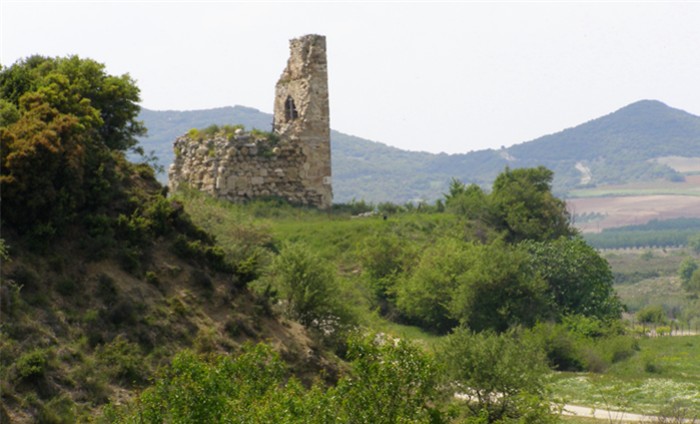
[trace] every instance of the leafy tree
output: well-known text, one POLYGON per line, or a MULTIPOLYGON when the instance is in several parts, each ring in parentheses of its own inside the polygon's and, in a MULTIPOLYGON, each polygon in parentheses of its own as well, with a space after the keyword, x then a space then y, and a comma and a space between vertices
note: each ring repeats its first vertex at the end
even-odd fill
POLYGON ((1 157, 0 183, 3 193, 2 211, 3 221, 19 231, 33 231, 50 235, 72 220, 77 213, 93 211, 105 204, 119 182, 117 164, 124 162, 123 152, 137 145, 136 137, 145 133, 143 125, 136 119, 139 112, 139 90, 128 75, 112 76, 105 73, 103 65, 91 60, 77 57, 55 58, 32 56, 0 71, 0 118, 3 124, 0 128, 1 157))
POLYGON ((152 387, 145 390, 134 403, 116 407, 111 405, 106 408, 104 421, 116 423, 156 423, 173 422, 206 423, 273 423, 326 424, 355 422, 360 423, 402 423, 411 424, 439 422, 440 414, 434 407, 437 379, 437 369, 433 360, 419 348, 407 342, 374 337, 355 338, 348 343, 350 361, 348 373, 340 378, 336 386, 328 388, 316 384, 307 390, 294 377, 290 377, 278 354, 266 345, 246 345, 239 356, 219 355, 206 359, 187 351, 179 353, 168 367, 163 369, 152 387))
POLYGON ((550 404, 545 387, 545 381, 548 371, 544 354, 536 344, 527 338, 522 338, 513 330, 500 334, 489 332, 473 333, 464 328, 458 328, 446 338, 437 355, 437 361, 445 365, 446 384, 455 392, 461 394, 472 422, 492 423, 501 422, 547 423, 557 421, 550 411, 550 404))
POLYGON ((497 229, 505 231, 509 241, 517 241, 526 239, 537 240, 555 239, 561 236, 571 236, 576 232, 570 225, 570 216, 566 208, 565 202, 557 198, 552 194, 551 187, 553 172, 541 166, 536 168, 527 168, 511 170, 507 168, 499 175, 494 182, 490 198, 495 215, 495 224, 497 229))
POLYGON ((527 253, 519 247, 508 245, 502 241, 486 245, 476 246, 470 253, 471 267, 458 277, 458 285, 453 292, 449 307, 450 316, 460 321, 461 324, 475 331, 494 330, 500 332, 517 325, 532 326, 539 320, 550 317, 551 308, 546 295, 547 286, 543 279, 530 270, 527 253))
POLYGON ((404 340, 397 340, 380 336, 370 336, 349 341, 348 355, 351 360, 352 373, 340 381, 333 393, 340 403, 338 410, 342 411, 337 422, 375 423, 379 424, 406 423, 421 423, 434 422, 431 418, 438 413, 431 404, 437 393, 437 367, 433 359, 416 346, 404 340))
POLYGON ((551 310, 546 293, 547 287, 544 281, 531 269, 527 252, 516 246, 509 245, 502 241, 484 245, 463 242, 452 238, 443 238, 425 251, 410 278, 403 280, 397 289, 397 305, 402 313, 412 321, 429 330, 439 333, 447 332, 459 323, 475 331, 490 329, 501 332, 515 325, 531 326, 539 319, 551 317, 551 310))
POLYGON ((333 333, 349 323, 350 319, 349 310, 340 302, 334 271, 330 265, 315 254, 303 244, 298 243, 285 245, 274 261, 271 270, 275 282, 286 302, 288 314, 305 326, 319 330, 326 334, 333 333))
POLYGON ((19 119, 19 112, 16 106, 10 102, 3 98, 0 98, 0 127, 6 127, 15 122, 19 119))
POLYGON ((123 409, 112 408, 107 411, 106 418, 111 422, 145 422, 154 423, 173 422, 243 422, 277 396, 286 373, 283 363, 270 347, 264 345, 250 346, 245 347, 243 353, 234 359, 222 355, 210 363, 187 351, 179 353, 168 368, 164 369, 153 387, 149 388, 141 394, 139 404, 123 409), (225 418, 241 417, 231 421, 225 418))
POLYGON ((49 58, 36 55, 18 62, 0 72, 0 97, 19 107, 23 95, 33 92, 40 94, 50 105, 63 113, 76 116, 91 134, 91 141, 105 146, 112 150, 123 151, 138 145, 137 137, 146 133, 143 125, 137 118, 139 111, 139 90, 129 75, 114 76, 106 74, 104 65, 90 59, 82 59, 77 56, 71 56, 63 58, 49 58))
POLYGON ((360 248, 359 254, 363 273, 383 313, 386 313, 395 306, 396 298, 396 285, 398 280, 410 267, 415 255, 415 249, 409 240, 400 237, 394 231, 383 231, 365 239, 360 248))
POLYGON ((639 322, 651 324, 665 324, 667 321, 667 317, 665 311, 661 305, 650 305, 643 308, 637 312, 636 317, 639 322))
POLYGON ((457 324, 458 320, 451 315, 450 308, 454 292, 460 284, 460 278, 473 264, 472 251, 476 249, 474 245, 461 242, 452 238, 443 238, 424 251, 414 272, 410 277, 402 282, 397 289, 397 306, 404 315, 424 328, 440 333, 446 333, 457 324))
POLYGON ((530 254, 530 258, 533 268, 547 283, 547 290, 554 313, 557 318, 567 315, 579 315, 595 317, 602 319, 618 319, 622 311, 622 306, 613 289, 614 277, 607 261, 603 258, 580 237, 570 238, 564 236, 552 241, 526 241, 521 244, 530 254))
POLYGON ((678 273, 681 281, 682 286, 685 287, 690 281, 692 277, 696 270, 698 270, 699 266, 696 260, 690 257, 686 257, 680 264, 678 273))
POLYGON ((486 220, 490 219, 490 211, 488 207, 488 195, 478 185, 474 184, 466 185, 455 179, 452 179, 449 190, 449 193, 445 195, 445 203, 447 210, 461 216, 471 219, 477 219, 486 220))
POLYGON ((700 233, 698 233, 693 236, 689 237, 688 242, 688 244, 690 248, 694 253, 699 254, 700 254, 700 233))
POLYGON ((682 284, 683 288, 690 293, 695 295, 700 294, 700 270, 695 270, 689 279, 682 284))

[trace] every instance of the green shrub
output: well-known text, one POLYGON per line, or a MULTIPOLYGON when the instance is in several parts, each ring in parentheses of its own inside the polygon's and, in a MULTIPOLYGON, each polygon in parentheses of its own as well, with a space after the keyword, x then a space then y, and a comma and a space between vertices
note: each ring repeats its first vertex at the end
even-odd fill
POLYGON ((348 213, 352 215, 358 215, 364 213, 371 212, 375 209, 374 205, 363 200, 358 200, 353 199, 347 203, 333 204, 332 208, 334 212, 348 213))
POLYGON ((100 365, 106 370, 107 375, 121 384, 128 385, 141 384, 145 382, 149 375, 149 369, 144 360, 144 356, 138 344, 130 342, 120 335, 109 343, 99 346, 96 350, 96 356, 100 365))
POLYGON ((105 321, 112 324, 113 326, 132 325, 137 324, 140 309, 144 306, 133 301, 125 299, 120 299, 112 303, 107 305, 107 309, 102 312, 105 321))
POLYGON ((585 343, 584 338, 579 334, 568 329, 565 325, 549 323, 541 323, 533 327, 528 334, 533 337, 535 341, 545 352, 549 366, 554 369, 560 371, 583 371, 585 368, 582 352, 582 348, 585 343))
POLYGON ((362 266, 363 275, 373 292, 382 313, 387 313, 391 307, 395 307, 396 299, 396 286, 399 279, 411 267, 416 255, 415 248, 410 241, 398 236, 395 232, 380 232, 365 239, 359 249, 360 262, 362 266))
POLYGON ((76 382, 78 387, 87 393, 87 397, 96 405, 107 403, 111 391, 108 383, 108 377, 99 367, 96 361, 91 357, 86 357, 82 363, 74 370, 71 376, 76 382))
POLYGON ((157 274, 153 271, 147 271, 145 275, 145 279, 147 283, 157 287, 160 285, 160 280, 157 274))
POLYGON ((272 264, 271 271, 275 283, 286 302, 287 315, 308 327, 318 330, 323 334, 328 335, 334 334, 348 324, 351 319, 348 309, 344 307, 338 295, 335 273, 331 266, 315 254, 307 247, 301 244, 289 244, 284 246, 272 264))
POLYGON ((57 292, 63 296, 68 296, 75 295, 78 285, 74 279, 67 276, 63 276, 56 282, 55 287, 57 292))
POLYGON ((609 368, 610 364, 603 356, 601 352, 593 346, 588 345, 582 348, 582 356, 585 367, 587 371, 595 373, 603 373, 609 368))
POLYGON ((214 270, 222 272, 231 272, 235 269, 226 259, 224 251, 218 246, 211 246, 200 240, 190 240, 186 237, 182 235, 178 235, 173 245, 174 252, 180 257, 184 259, 193 261, 200 264, 208 265, 214 270))
POLYGON ((64 394, 54 398, 40 406, 36 419, 39 424, 71 424, 77 422, 77 409, 75 404, 68 395, 64 394))
POLYGON ((203 354, 209 353, 213 352, 217 350, 217 341, 216 332, 212 329, 200 329, 197 334, 194 340, 193 345, 196 352, 203 354))
POLYGON ((22 286, 13 280, 0 278, 0 311, 10 317, 15 317, 23 302, 22 296, 21 294, 22 286))
POLYGON ((147 219, 149 228, 155 235, 159 236, 167 234, 171 231, 177 214, 176 213, 172 203, 163 196, 158 195, 151 199, 144 210, 144 215, 147 219))
POLYGON ((639 322, 649 324, 665 324, 667 321, 667 317, 665 311, 661 305, 650 305, 643 308, 637 312, 636 317, 639 322))
POLYGON ((132 275, 137 276, 141 270, 144 253, 139 247, 131 246, 123 246, 118 251, 117 255, 121 268, 132 275))
POLYGON ((378 335, 349 339, 347 355, 351 362, 352 372, 339 382, 335 390, 329 390, 330 394, 338 397, 341 402, 340 406, 339 422, 375 423, 380 424, 430 422, 439 415, 431 401, 437 396, 438 370, 436 362, 420 348, 406 341, 378 335))
POLYGON ((100 299, 106 304, 113 304, 117 300, 118 296, 118 292, 117 288, 116 283, 113 278, 106 274, 100 274, 98 278, 96 290, 96 296, 100 299))
POLYGON ((152 222, 137 210, 129 216, 120 213, 115 222, 115 235, 118 239, 127 241, 129 243, 134 246, 143 246, 152 240, 153 236, 152 227, 152 222))
POLYGON ((690 257, 686 257, 679 266, 678 273, 682 284, 686 284, 690 279, 695 271, 700 267, 697 262, 694 258, 690 257))
POLYGON ((28 380, 34 380, 43 377, 49 368, 49 360, 52 353, 49 349, 35 349, 23 354, 18 358, 15 366, 17 375, 19 379, 28 380))
POLYGON ((37 243, 44 245, 79 216, 104 208, 115 193, 114 184, 120 155, 138 143, 136 137, 145 133, 144 125, 137 120, 139 109, 139 90, 128 75, 114 76, 104 73, 104 66, 94 61, 77 57, 55 58, 33 56, 0 70, 0 89, 4 99, 14 104, 20 114, 19 118, 0 132, 3 147, 0 179, 3 195, 2 209, 3 223, 11 226, 37 243))
POLYGON ((458 324, 458 319, 450 312, 450 304, 453 300, 454 293, 461 283, 461 278, 472 266, 474 262, 473 256, 474 246, 451 238, 443 238, 424 250, 411 276, 401 281, 397 288, 397 305, 401 312, 413 322, 428 330, 440 333, 445 333, 458 324))
POLYGON ((555 422, 556 418, 550 410, 550 402, 545 389, 545 380, 548 373, 544 352, 529 337, 524 337, 512 330, 499 334, 489 332, 473 333, 463 328, 458 328, 444 340, 437 357, 438 362, 444 364, 446 372, 446 382, 454 392, 461 393, 466 400, 463 405, 470 419, 484 419, 483 423, 502 422, 531 422, 543 423, 555 422))
POLYGON ((137 401, 126 406, 105 408, 104 420, 108 422, 163 422, 321 424, 343 423, 410 424, 443 422, 441 414, 435 407, 437 369, 433 360, 418 347, 406 342, 380 337, 369 336, 354 338, 348 342, 350 363, 348 373, 340 379, 335 387, 315 385, 308 389, 289 374, 279 356, 267 345, 245 345, 239 355, 217 355, 199 356, 187 351, 177 354, 170 365, 161 371, 153 386, 142 392, 137 401))
POLYGON ((688 238, 688 246, 694 253, 699 254, 700 254, 700 233, 698 233, 688 238))
POLYGON ((192 129, 188 130, 187 135, 189 137, 192 139, 198 140, 201 139, 200 131, 199 130, 195 128, 190 128, 192 129))
POLYGON ((644 354, 642 358, 643 367, 645 372, 655 374, 660 374, 663 370, 661 366, 657 361, 658 360, 654 355, 650 354, 644 354))
POLYGON ((7 279, 12 280, 19 286, 21 286, 24 292, 41 290, 40 278, 38 273, 34 270, 23 265, 19 265, 13 270, 9 274, 7 279))
POLYGON ((660 326, 656 328, 656 333, 660 336, 670 335, 671 333, 671 327, 669 326, 660 326))

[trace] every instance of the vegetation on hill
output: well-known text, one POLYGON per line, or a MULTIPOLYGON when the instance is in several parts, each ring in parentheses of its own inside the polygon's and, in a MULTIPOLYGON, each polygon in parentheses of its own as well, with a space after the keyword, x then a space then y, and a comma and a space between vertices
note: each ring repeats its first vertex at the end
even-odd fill
MULTIPOLYGON (((620 320, 623 307, 613 288, 614 276, 605 260, 575 233, 564 203, 552 193, 553 172, 543 167, 507 169, 496 176, 491 190, 454 180, 444 198, 434 204, 349 202, 324 211, 296 207, 273 198, 235 205, 186 189, 166 196, 149 165, 131 163, 124 156, 144 129, 137 119, 138 90, 128 76, 112 77, 95 61, 77 58, 46 58, 36 56, 0 71, 2 99, 2 224, 0 286, 0 421, 28 422, 256 422, 469 423, 556 422, 548 385, 551 370, 602 372, 637 356, 639 345, 620 320)), ((684 266, 692 289, 696 271, 684 266)))
POLYGON ((0 299, 0 391, 2 395, 0 422, 66 422, 85 421, 109 401, 129 398, 144 387, 161 365, 170 361, 174 353, 186 347, 198 352, 235 351, 247 340, 276 342, 299 377, 305 379, 325 367, 331 377, 335 369, 299 324, 290 322, 285 325, 271 314, 264 299, 248 291, 245 284, 257 277, 255 264, 227 256, 215 239, 192 222, 180 203, 167 199, 148 164, 135 165, 125 160, 125 151, 136 145, 135 135, 144 132, 137 118, 138 90, 128 76, 107 76, 102 65, 79 57, 49 58, 34 56, 0 71, 3 117, 0 135, 2 142, 2 219, 0 299))

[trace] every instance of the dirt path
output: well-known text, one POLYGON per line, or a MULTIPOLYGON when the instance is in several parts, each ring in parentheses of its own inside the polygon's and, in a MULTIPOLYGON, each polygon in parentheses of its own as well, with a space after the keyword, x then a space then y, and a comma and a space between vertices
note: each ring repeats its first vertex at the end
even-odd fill
MULTIPOLYGON (((600 419, 610 423, 653 423, 658 422, 659 417, 647 415, 637 414, 619 411, 608 410, 583 406, 571 405, 565 405, 562 411, 562 415, 600 419)), ((684 420, 681 422, 690 423, 695 423, 699 421, 689 418, 684 420)), ((681 421, 671 421, 676 423, 681 421)))
POLYGON ((613 423, 624 422, 632 422, 636 423, 641 422, 652 422, 656 417, 630 413, 619 411, 613 411, 602 409, 583 406, 571 405, 566 405, 562 411, 563 415, 584 417, 608 420, 613 423))

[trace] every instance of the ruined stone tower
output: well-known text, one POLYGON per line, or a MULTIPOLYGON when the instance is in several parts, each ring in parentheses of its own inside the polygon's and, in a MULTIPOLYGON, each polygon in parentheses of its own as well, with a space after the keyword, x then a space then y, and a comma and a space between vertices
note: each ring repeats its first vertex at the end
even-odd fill
POLYGON ((290 41, 290 55, 287 65, 276 86, 273 129, 283 138, 300 145, 305 156, 306 160, 300 173, 307 186, 321 195, 321 207, 329 207, 332 200, 330 134, 328 88, 326 48, 325 36, 315 35, 307 35, 290 41))
POLYGON ((195 130, 175 140, 174 146, 176 157, 169 171, 169 187, 175 191, 183 183, 193 188, 236 202, 271 196, 282 197, 293 203, 316 206, 324 209, 330 207, 332 202, 329 113, 326 49, 325 37, 317 35, 307 35, 290 41, 290 57, 286 68, 277 83, 274 108, 273 135, 266 135, 253 131, 248 133, 239 129, 232 133, 221 132, 204 136, 195 130))

